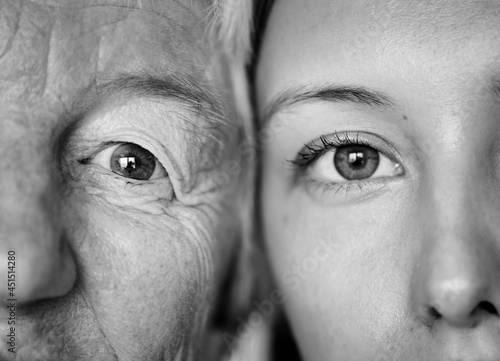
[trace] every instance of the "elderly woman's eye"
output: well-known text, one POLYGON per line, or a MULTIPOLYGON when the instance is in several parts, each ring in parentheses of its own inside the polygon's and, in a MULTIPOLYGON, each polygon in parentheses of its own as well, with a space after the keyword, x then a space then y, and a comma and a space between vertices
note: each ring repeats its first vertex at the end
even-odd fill
POLYGON ((126 178, 141 180, 152 180, 169 176, 162 165, 152 153, 136 144, 130 143, 118 143, 103 150, 90 159, 86 160, 85 163, 99 165, 106 169, 126 178))

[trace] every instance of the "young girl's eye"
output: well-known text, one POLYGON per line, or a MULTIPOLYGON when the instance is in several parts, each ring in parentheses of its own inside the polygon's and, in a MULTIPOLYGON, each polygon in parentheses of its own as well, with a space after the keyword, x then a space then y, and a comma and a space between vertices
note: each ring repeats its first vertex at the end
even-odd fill
POLYGON ((369 146, 360 144, 354 144, 352 145, 346 145, 331 149, 323 153, 315 162, 310 165, 310 176, 315 179, 327 182, 342 183, 349 181, 362 180, 372 178, 390 177, 396 175, 399 164, 392 161, 386 156, 377 150, 369 146))
POLYGON ((399 162, 395 160, 394 150, 381 139, 371 134, 362 134, 358 132, 353 135, 347 132, 345 133, 337 133, 327 136, 322 136, 317 140, 307 144, 292 163, 296 166, 299 174, 317 185, 336 186, 346 185, 355 183, 360 184, 364 181, 380 178, 388 178, 405 174, 399 162))

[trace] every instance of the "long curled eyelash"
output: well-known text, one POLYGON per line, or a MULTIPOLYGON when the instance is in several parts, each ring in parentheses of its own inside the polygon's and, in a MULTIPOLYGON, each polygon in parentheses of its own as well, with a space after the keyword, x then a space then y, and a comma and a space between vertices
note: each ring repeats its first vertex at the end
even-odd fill
POLYGON ((347 145, 364 145, 372 147, 369 143, 359 138, 359 132, 354 137, 346 132, 344 133, 339 133, 335 131, 335 132, 328 136, 322 135, 318 138, 322 143, 317 145, 316 141, 311 142, 308 144, 304 144, 304 148, 298 153, 296 159, 288 161, 294 166, 298 167, 299 169, 303 169, 310 165, 321 156, 330 150, 339 148, 339 147, 347 145))

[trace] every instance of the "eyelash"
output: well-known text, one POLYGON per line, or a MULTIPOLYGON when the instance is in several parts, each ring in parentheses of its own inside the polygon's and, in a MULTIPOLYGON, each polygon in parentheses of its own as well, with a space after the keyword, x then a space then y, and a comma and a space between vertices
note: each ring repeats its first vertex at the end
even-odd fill
POLYGON ((346 132, 344 133, 339 133, 335 131, 331 136, 320 135, 320 139, 322 145, 317 145, 314 141, 309 144, 304 144, 304 152, 299 152, 296 159, 288 161, 298 170, 304 170, 328 151, 347 145, 365 145, 377 150, 379 150, 368 142, 359 138, 359 131, 354 138, 346 132))

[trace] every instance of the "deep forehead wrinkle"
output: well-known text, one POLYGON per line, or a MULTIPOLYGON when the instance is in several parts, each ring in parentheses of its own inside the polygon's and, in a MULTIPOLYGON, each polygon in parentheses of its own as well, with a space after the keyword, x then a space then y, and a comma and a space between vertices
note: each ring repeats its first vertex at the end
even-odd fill
POLYGON ((82 9, 96 7, 116 7, 133 10, 139 10, 152 13, 164 17, 168 17, 169 13, 169 4, 175 4, 179 7, 184 9, 196 18, 202 20, 202 15, 199 9, 201 8, 199 0, 26 0, 39 5, 57 7, 69 9, 82 9))
POLYGON ((320 85, 318 86, 298 87, 288 89, 280 93, 267 107, 261 122, 262 126, 266 126, 274 114, 284 109, 299 103, 303 103, 313 101, 342 102, 347 102, 364 105, 375 108, 387 108, 396 106, 394 101, 388 96, 379 92, 361 87, 353 86, 340 86, 320 85))
POLYGON ((0 4, 0 25, 2 28, 2 39, 0 39, 0 59, 11 49, 15 36, 18 30, 20 21, 21 15, 18 4, 14 4, 7 2, 2 1, 0 4))
POLYGON ((197 80, 190 76, 186 75, 179 76, 171 74, 158 76, 144 73, 140 74, 118 74, 100 81, 96 85, 96 90, 100 101, 110 98, 115 98, 119 97, 120 101, 135 97, 140 98, 156 98, 161 100, 174 101, 179 102, 183 105, 187 106, 195 115, 200 116, 210 124, 216 126, 228 124, 224 108, 220 99, 209 87, 200 84, 197 80))

